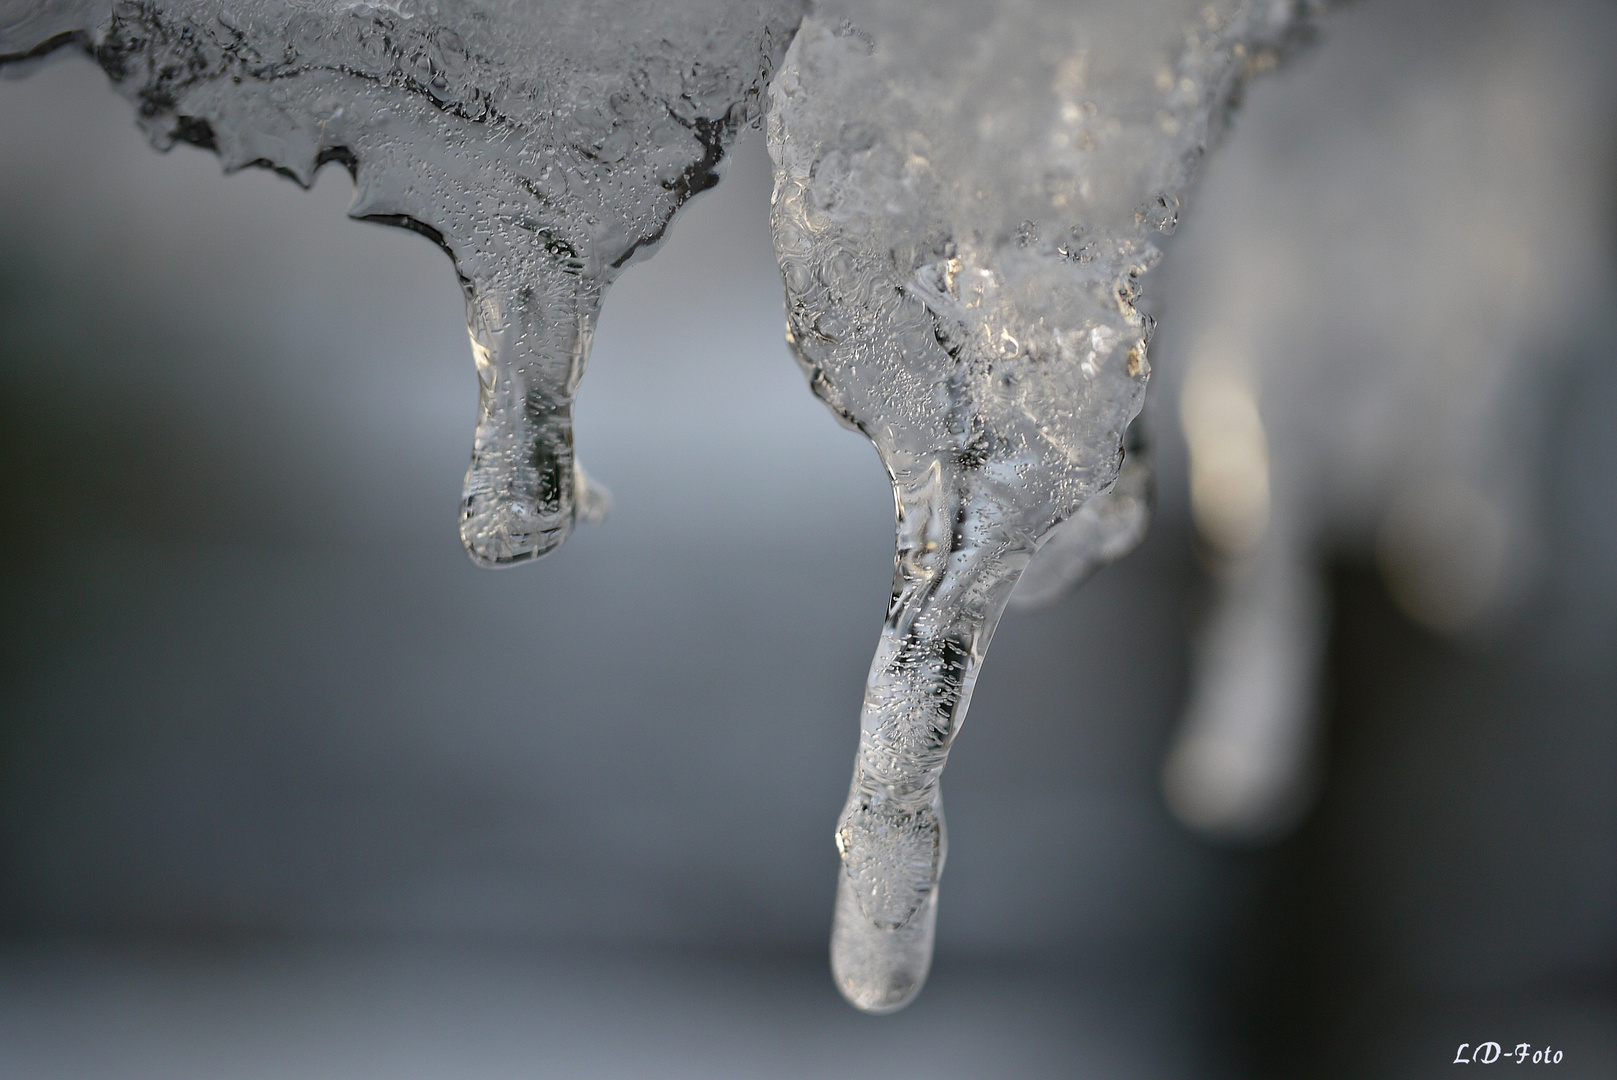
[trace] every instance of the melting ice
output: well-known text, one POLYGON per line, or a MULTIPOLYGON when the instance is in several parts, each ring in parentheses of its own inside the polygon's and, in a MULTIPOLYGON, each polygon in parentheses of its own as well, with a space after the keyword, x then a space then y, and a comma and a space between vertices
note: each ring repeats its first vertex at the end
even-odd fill
POLYGON ((16 63, 71 46, 90 53, 137 108, 140 123, 159 149, 184 140, 216 151, 228 171, 256 164, 273 168, 307 186, 324 162, 343 162, 357 185, 351 216, 410 227, 434 239, 452 256, 462 284, 481 403, 461 510, 461 537, 474 562, 498 567, 543 555, 561 543, 577 518, 598 517, 606 502, 574 461, 571 408, 606 288, 630 262, 654 248, 680 204, 716 182, 723 153, 740 127, 754 117, 763 88, 801 13, 799 0, 624 0, 584 5, 555 0, 227 0, 0 0, 0 63, 16 63))
POLYGON ((462 509, 461 534, 474 561, 493 567, 544 555, 603 503, 574 460, 570 408, 606 287, 631 260, 650 251, 683 201, 714 182, 726 144, 768 93, 769 141, 777 172, 772 226, 787 292, 788 338, 817 395, 874 443, 893 481, 898 533, 892 599, 867 684, 853 784, 834 836, 842 857, 832 951, 837 985, 858 1008, 887 1012, 911 1000, 928 972, 946 842, 938 782, 999 616, 1042 545, 1027 597, 1051 594, 1129 547, 1145 527, 1149 477, 1138 454, 1124 472, 1124 435, 1145 393, 1151 321, 1135 306, 1203 155, 1246 76, 1270 68, 1315 12, 1316 0, 1004 0, 1000 3, 827 0, 803 20, 799 0, 622 0, 586 6, 550 0, 232 0, 0 0, 0 62, 22 62, 68 46, 91 53, 131 102, 158 147, 183 139, 215 150, 229 169, 266 164, 307 185, 323 162, 344 162, 357 183, 352 215, 423 231, 451 253, 462 283, 482 402, 462 509))
POLYGON ((1059 548, 1055 576, 1078 575, 1139 533, 1139 491, 1125 492, 1119 511, 1083 517, 1083 506, 1115 485, 1127 426, 1141 408, 1151 323, 1137 308, 1142 278, 1160 258, 1151 237, 1173 230, 1187 186, 1245 76, 1271 66, 1310 13, 1305 4, 1179 1, 1077 5, 1056 0, 916 5, 902 0, 827 0, 806 17, 770 89, 768 136, 777 171, 772 224, 787 291, 788 339, 814 390, 840 418, 872 439, 893 481, 898 542, 891 602, 867 683, 852 787, 835 834, 841 861, 831 960, 839 989, 862 1010, 899 1009, 917 992, 929 969, 946 840, 939 781, 998 619, 1038 547, 1070 518, 1077 533, 1059 548))

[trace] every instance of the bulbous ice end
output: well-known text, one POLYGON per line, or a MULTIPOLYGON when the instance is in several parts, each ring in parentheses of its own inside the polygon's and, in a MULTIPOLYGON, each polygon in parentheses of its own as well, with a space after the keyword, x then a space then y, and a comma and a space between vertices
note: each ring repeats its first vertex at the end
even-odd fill
POLYGON ((463 510, 460 532, 464 547, 473 563, 484 569, 507 567, 542 557, 559 546, 569 533, 572 523, 571 506, 566 514, 548 515, 533 514, 522 504, 495 504, 487 506, 466 505, 463 510))
POLYGON ((846 872, 841 872, 839 879, 831 943, 831 969, 836 986, 849 1004, 866 1013, 877 1015, 892 1013, 908 1005, 924 986, 932 961, 937 909, 937 886, 932 887, 924 903, 905 924, 893 929, 882 929, 863 913, 852 882, 846 872))
POLYGON ((612 496, 606 487, 588 476, 576 462, 572 463, 571 484, 565 498, 545 502, 507 492, 487 493, 475 484, 475 471, 467 477, 467 492, 463 500, 460 528, 462 542, 471 560, 482 569, 512 566, 541 557, 556 549, 569 534, 576 521, 596 525, 604 519, 611 506, 612 496))

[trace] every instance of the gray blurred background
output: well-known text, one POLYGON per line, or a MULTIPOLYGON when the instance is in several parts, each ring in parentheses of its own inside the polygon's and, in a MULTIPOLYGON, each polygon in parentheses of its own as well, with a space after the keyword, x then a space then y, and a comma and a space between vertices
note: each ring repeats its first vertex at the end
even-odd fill
MULTIPOLYGON (((311 193, 261 171, 221 179, 215 158, 188 148, 153 154, 98 70, 74 55, 0 88, 0 1077, 1420 1077, 1446 1070, 1460 1042, 1553 1044, 1561 1077, 1617 1076, 1617 306, 1606 286, 1568 328, 1534 460, 1547 553, 1529 599, 1488 634, 1441 639, 1401 616, 1365 555, 1345 549, 1334 563, 1325 709, 1330 732, 1321 802, 1291 838, 1258 851, 1215 846, 1184 831, 1163 809, 1157 774, 1185 688, 1189 632, 1207 591, 1186 509, 1184 453, 1169 407, 1148 406, 1160 469, 1159 512, 1145 546, 1054 608, 1003 622, 947 778, 951 838, 932 984, 904 1014, 864 1018, 838 1000, 824 965, 836 860, 829 834, 847 786, 862 686, 891 579, 891 496, 874 452, 812 399, 781 341, 781 290, 768 235, 769 164, 757 132, 744 137, 719 188, 691 205, 654 259, 631 270, 610 294, 576 416, 581 460, 615 492, 613 513, 538 566, 487 574, 466 562, 454 527, 477 393, 451 266, 420 236, 346 220, 347 175, 327 168, 311 193)), ((1218 215, 1220 166, 1304 116, 1388 105, 1340 93, 1390 33, 1424 34, 1414 52, 1465 48, 1467 27, 1437 18, 1407 25, 1373 0, 1338 13, 1317 52, 1255 87, 1174 245, 1194 245, 1197 215, 1218 215)), ((1173 324, 1172 249, 1156 292, 1155 367, 1170 371, 1197 328, 1173 324)), ((1588 222, 1611 252, 1611 217, 1588 222)))

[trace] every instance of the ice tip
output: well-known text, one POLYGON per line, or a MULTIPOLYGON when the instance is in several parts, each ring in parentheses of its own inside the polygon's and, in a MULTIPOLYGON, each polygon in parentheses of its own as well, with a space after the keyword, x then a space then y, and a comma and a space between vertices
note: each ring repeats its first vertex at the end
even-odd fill
POLYGON ((570 529, 570 525, 530 529, 512 526, 509 522, 491 523, 489 513, 463 517, 460 530, 463 547, 470 561, 480 569, 505 569, 533 561, 551 553, 561 545, 570 529))
POLYGON ((846 873, 841 874, 832 934, 830 964, 833 982, 847 1003, 868 1015, 887 1015, 905 1008, 920 994, 930 972, 936 923, 937 891, 934 887, 914 917, 900 927, 888 929, 877 925, 860 911, 853 886, 846 873))
POLYGON ((838 990, 846 1001, 859 1011, 871 1016, 886 1016, 904 1009, 918 996, 924 982, 901 977, 905 973, 896 973, 893 982, 881 987, 874 987, 850 978, 836 980, 838 990))
POLYGON ((611 491, 591 477, 574 461, 572 493, 561 496, 559 507, 549 506, 544 513, 537 513, 529 504, 516 500, 491 498, 473 489, 462 500, 460 533, 464 549, 472 563, 482 569, 502 569, 528 563, 548 555, 563 544, 575 523, 598 524, 604 520, 612 505, 611 491))

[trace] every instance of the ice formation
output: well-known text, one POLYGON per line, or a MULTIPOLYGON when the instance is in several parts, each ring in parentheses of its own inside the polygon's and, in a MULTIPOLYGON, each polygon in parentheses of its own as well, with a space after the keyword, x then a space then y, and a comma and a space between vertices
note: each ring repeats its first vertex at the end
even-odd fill
POLYGON ((591 486, 574 459, 571 408, 607 285, 633 260, 654 248, 680 204, 716 182, 723 153, 738 129, 756 115, 760 95, 801 14, 801 0, 615 0, 587 5, 545 0, 0 0, 0 64, 16 63, 72 46, 90 53, 137 108, 140 122, 159 149, 184 140, 216 151, 228 171, 255 164, 273 168, 307 186, 324 162, 342 161, 356 180, 351 216, 406 226, 432 237, 452 256, 462 285, 480 392, 479 416, 461 510, 461 536, 474 562, 495 567, 541 556, 561 543, 576 520, 604 512, 605 492, 591 486))
MULTIPOLYGON (((1151 321, 1136 308, 1141 279, 1160 257, 1152 238, 1175 227, 1182 198, 1245 76, 1270 66, 1306 23, 1309 4, 1186 0, 1075 5, 1059 0, 915 4, 902 0, 827 0, 805 18, 770 89, 768 132, 777 171, 772 224, 787 291, 788 338, 818 397, 873 441, 892 479, 898 521, 893 594, 867 684, 853 783, 835 835, 842 860, 832 944, 832 969, 843 995, 865 1011, 888 1012, 909 1002, 927 976, 946 844, 939 780, 998 619, 1040 543, 1118 480, 1125 430, 1142 405, 1151 321)), ((1112 538, 1130 533, 1126 514, 1095 515, 1059 564, 1080 575, 1112 538)))
POLYGON ((1149 473, 1140 454, 1124 464, 1124 437, 1144 395, 1151 321, 1135 304, 1202 158, 1246 77, 1272 66, 1323 0, 1002 0, 996 3, 827 0, 803 19, 799 0, 620 0, 588 6, 547 0, 0 0, 0 63, 19 63, 71 46, 90 53, 134 104, 158 147, 181 139, 216 150, 228 169, 264 164, 306 185, 323 162, 342 161, 356 179, 353 216, 408 226, 433 238, 453 256, 463 287, 482 404, 462 511, 462 537, 474 561, 493 567, 542 556, 603 505, 573 458, 570 408, 605 289, 631 260, 650 251, 683 201, 714 182, 726 144, 769 88, 769 139, 777 170, 772 224, 787 294, 788 338, 817 395, 874 443, 893 480, 899 532, 892 599, 867 686, 854 781, 835 834, 842 857, 831 958, 839 988, 860 1009, 888 1012, 910 1001, 928 973, 946 843, 938 782, 998 618, 1036 553, 1027 599, 1055 593, 1137 541, 1148 515, 1149 473))
POLYGON ((1536 444, 1567 331, 1607 275, 1604 249, 1613 171, 1609 118, 1617 101, 1617 11, 1577 0, 1430 0, 1419 5, 1370 4, 1344 13, 1305 75, 1243 117, 1243 154, 1220 157, 1201 192, 1201 213, 1175 250, 1173 315, 1186 347, 1157 390, 1176 405, 1189 450, 1192 511, 1203 542, 1217 563, 1214 604, 1198 636, 1190 698, 1163 776, 1169 803, 1187 824, 1228 839, 1263 840, 1284 832, 1308 806, 1317 768, 1317 681, 1327 625, 1325 559, 1345 549, 1377 554, 1397 602, 1416 620, 1441 633, 1482 631, 1522 587, 1532 562, 1536 444))

